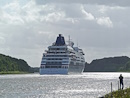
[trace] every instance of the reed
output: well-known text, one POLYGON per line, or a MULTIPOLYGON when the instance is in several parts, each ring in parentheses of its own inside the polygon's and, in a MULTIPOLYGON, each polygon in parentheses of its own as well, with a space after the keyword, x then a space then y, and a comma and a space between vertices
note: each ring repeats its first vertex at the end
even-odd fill
POLYGON ((130 88, 128 88, 123 90, 117 90, 117 91, 113 91, 112 94, 111 93, 107 94, 103 98, 130 98, 130 88), (112 96, 111 96, 112 95, 112 96))

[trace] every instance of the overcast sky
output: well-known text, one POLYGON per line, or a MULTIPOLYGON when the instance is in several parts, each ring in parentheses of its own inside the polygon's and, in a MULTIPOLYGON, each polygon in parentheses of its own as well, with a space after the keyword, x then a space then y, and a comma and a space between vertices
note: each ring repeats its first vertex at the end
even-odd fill
POLYGON ((0 3, 0 53, 25 60, 30 66, 34 67, 39 67, 44 50, 55 41, 57 36, 61 33, 67 41, 69 35, 74 42, 76 46, 80 46, 85 53, 85 58, 86 62, 90 63, 94 59, 98 59, 106 57, 123 56, 130 56, 130 0, 1 0, 0 3))

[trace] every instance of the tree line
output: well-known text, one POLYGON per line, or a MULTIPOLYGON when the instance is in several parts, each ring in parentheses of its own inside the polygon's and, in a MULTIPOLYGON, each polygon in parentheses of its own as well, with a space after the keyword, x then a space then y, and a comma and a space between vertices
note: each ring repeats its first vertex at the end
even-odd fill
POLYGON ((1 54, 0 55, 0 72, 1 72, 5 71, 3 72, 8 71, 6 72, 11 71, 18 71, 25 72, 29 72, 31 68, 27 63, 27 62, 21 59, 19 59, 8 56, 1 54))
POLYGON ((119 57, 111 57, 100 59, 93 60, 90 64, 86 63, 85 66, 84 72, 130 72, 130 58, 126 56, 121 56, 119 57))

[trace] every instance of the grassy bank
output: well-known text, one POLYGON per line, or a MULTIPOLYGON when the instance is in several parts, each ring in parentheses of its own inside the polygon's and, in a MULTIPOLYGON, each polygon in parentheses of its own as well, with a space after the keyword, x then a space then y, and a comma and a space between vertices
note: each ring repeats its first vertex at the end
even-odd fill
POLYGON ((0 74, 27 74, 28 72, 15 71, 4 71, 0 72, 0 74))
POLYGON ((115 91, 112 92, 112 97, 111 97, 111 93, 105 95, 104 98, 126 98, 130 98, 130 88, 127 88, 127 89, 115 91))

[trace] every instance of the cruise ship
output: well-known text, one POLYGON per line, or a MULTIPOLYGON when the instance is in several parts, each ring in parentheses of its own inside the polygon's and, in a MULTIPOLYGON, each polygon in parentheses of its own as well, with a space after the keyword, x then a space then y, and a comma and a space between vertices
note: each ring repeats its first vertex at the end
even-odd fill
POLYGON ((55 42, 50 46, 49 46, 47 50, 46 49, 44 54, 43 52, 43 54, 40 67, 39 71, 40 75, 49 74, 69 74, 82 73, 84 69, 85 65, 84 53, 83 53, 82 49, 78 48, 79 47, 74 47, 74 44, 71 40, 70 42, 70 37, 68 43, 67 41, 66 43, 64 38, 60 33, 56 40, 56 42, 55 42))

